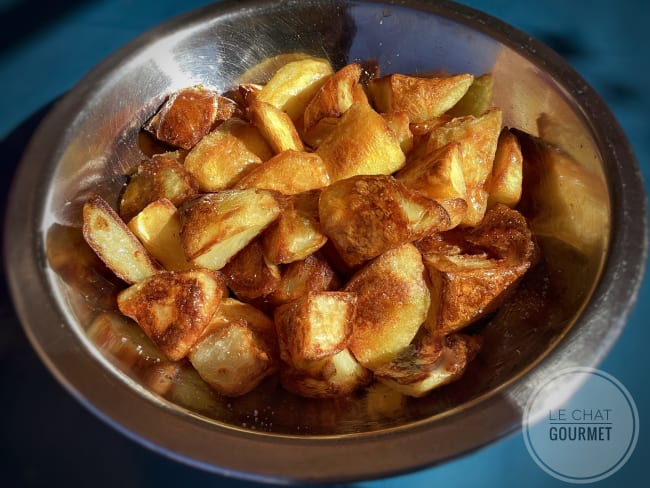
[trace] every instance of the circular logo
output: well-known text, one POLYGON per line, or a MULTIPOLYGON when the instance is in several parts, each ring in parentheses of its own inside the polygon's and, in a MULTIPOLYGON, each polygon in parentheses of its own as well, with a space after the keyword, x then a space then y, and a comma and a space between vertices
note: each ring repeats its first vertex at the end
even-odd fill
POLYGON ((624 465, 634 450, 638 438, 639 421, 637 408, 629 392, 617 379, 602 371, 591 368, 571 368, 559 372, 543 384, 534 392, 525 409, 523 423, 523 436, 527 449, 536 463, 550 475, 565 482, 578 483, 589 483, 601 480, 613 474, 624 465), (567 385, 581 384, 579 390, 567 399, 567 385))

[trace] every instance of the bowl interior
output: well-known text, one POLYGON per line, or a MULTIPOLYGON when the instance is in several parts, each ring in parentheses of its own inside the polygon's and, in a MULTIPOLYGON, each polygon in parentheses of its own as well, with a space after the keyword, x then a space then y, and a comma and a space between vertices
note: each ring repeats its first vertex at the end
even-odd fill
POLYGON ((140 128, 170 91, 199 83, 223 92, 240 81, 263 82, 270 72, 252 68, 264 60, 281 54, 303 52, 329 58, 336 68, 356 60, 376 60, 383 74, 393 72, 424 74, 442 70, 452 73, 495 74, 494 105, 503 108, 505 124, 548 140, 563 150, 548 166, 557 172, 545 180, 547 200, 538 201, 534 209, 528 208, 542 252, 542 263, 528 274, 517 291, 499 311, 477 325, 486 337, 483 349, 462 379, 424 398, 403 400, 392 406, 377 401, 370 392, 338 400, 308 400, 285 393, 272 378, 252 393, 236 399, 221 399, 185 367, 144 372, 92 342, 85 332, 97 315, 110 309, 96 287, 90 292, 71 285, 62 274, 45 269, 51 294, 76 343, 72 349, 100 364, 112 382, 121 383, 147 401, 217 427, 294 436, 339 435, 394 429, 457 414, 486 398, 503 393, 557 347, 579 319, 599 278, 609 247, 610 195, 605 177, 602 155, 590 123, 558 69, 554 72, 526 46, 517 45, 521 38, 509 42, 498 27, 478 23, 471 11, 448 4, 399 6, 364 2, 312 1, 218 4, 172 22, 140 38, 107 60, 73 90, 55 113, 59 132, 47 135, 49 171, 37 226, 42 233, 46 257, 69 241, 59 237, 61 228, 80 230, 82 204, 90 193, 99 192, 114 205, 125 180, 124 175, 144 158, 138 136, 140 128))

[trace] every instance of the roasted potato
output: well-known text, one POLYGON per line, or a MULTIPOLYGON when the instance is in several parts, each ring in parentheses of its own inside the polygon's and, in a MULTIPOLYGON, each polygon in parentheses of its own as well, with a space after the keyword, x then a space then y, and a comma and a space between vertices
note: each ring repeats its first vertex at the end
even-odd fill
POLYGON ((370 80, 368 84, 368 90, 372 102, 379 112, 389 113, 399 111, 406 112, 411 123, 421 123, 443 114, 457 103, 466 93, 475 78, 470 74, 460 74, 455 76, 439 77, 416 77, 395 73, 383 77, 370 80))
POLYGON ((144 246, 147 251, 169 271, 181 271, 190 269, 195 266, 186 259, 180 238, 180 219, 177 209, 169 199, 160 199, 149 204, 128 223, 128 227, 144 246))
POLYGON ((413 343, 399 354, 393 361, 378 368, 375 372, 375 377, 382 383, 405 395, 413 397, 422 397, 433 390, 460 378, 480 347, 480 339, 471 336, 459 334, 454 334, 441 339, 434 336, 424 335, 422 339, 413 343))
POLYGON ((429 233, 447 230, 451 224, 449 216, 442 206, 417 192, 410 190, 391 176, 376 175, 378 176, 358 176, 339 181, 322 190, 319 202, 319 213, 322 230, 331 240, 346 263, 351 266, 358 265, 388 250, 413 241, 429 233))
POLYGON ((487 186, 488 190, 488 200, 487 205, 489 209, 499 202, 513 208, 518 204, 521 197, 523 177, 523 158, 520 145, 516 136, 510 132, 507 128, 504 128, 499 137, 492 170, 487 186))
POLYGON ((222 299, 228 292, 222 276, 214 272, 198 269, 181 272, 165 271, 143 280, 120 292, 117 299, 119 310, 125 315, 135 320, 158 348, 171 360, 179 360, 186 356, 199 338, 219 307, 222 299))
POLYGON ((204 195, 186 203, 180 210, 181 216, 181 240, 187 259, 197 266, 215 270, 219 270, 237 253, 257 236, 280 215, 281 207, 274 195, 266 190, 246 189, 242 190, 225 190, 221 192, 204 195))
POLYGON ((149 131, 159 140, 173 146, 189 150, 213 128, 217 122, 230 118, 236 109, 235 103, 199 85, 193 87, 185 88, 171 95, 157 112, 145 125, 145 130, 149 131))
POLYGON ((357 175, 391 174, 402 167, 405 161, 405 156, 400 145, 400 141, 389 127, 383 117, 376 112, 366 103, 354 103, 343 115, 332 130, 318 147, 316 151, 324 161, 332 182, 357 175))
POLYGON ((284 203, 283 211, 276 221, 264 231, 263 242, 265 255, 269 262, 275 264, 286 264, 304 259, 320 249, 328 241, 321 228, 319 221, 319 194, 316 190, 295 195, 284 203))
POLYGON ((430 306, 431 299, 425 276, 425 270, 420 253, 414 245, 407 243, 397 248, 386 251, 358 271, 349 281, 342 290, 357 294, 357 311, 353 323, 353 330, 348 346, 355 357, 363 366, 372 370, 390 361, 411 342, 425 320, 430 306))
POLYGON ((410 128, 410 121, 407 113, 403 111, 384 114, 382 116, 390 130, 391 130, 398 141, 404 154, 406 154, 413 148, 414 138, 413 134, 410 128))
POLYGON ((117 277, 130 284, 138 282, 157 273, 162 269, 127 226, 105 200, 98 195, 85 202, 83 209, 83 237, 97 255, 117 277))
POLYGON ((274 315, 274 319, 277 331, 281 358, 292 367, 299 369, 306 369, 316 361, 335 354, 344 349, 352 332, 353 319, 356 312, 357 298, 353 292, 310 292, 305 295, 276 309, 274 315))
POLYGON ((119 213, 122 219, 127 222, 149 204, 165 197, 177 206, 187 199, 197 194, 199 186, 196 180, 174 156, 169 153, 154 156, 139 165, 136 171, 131 177, 122 195, 120 202, 119 213))
POLYGON ((316 154, 302 151, 286 150, 276 155, 253 169, 233 187, 237 189, 256 188, 274 190, 287 195, 292 195, 329 185, 330 179, 322 159, 316 154))
POLYGON ((281 279, 280 270, 277 265, 270 263, 265 257, 261 238, 256 238, 236 254, 221 270, 225 277, 227 285, 240 300, 249 301, 265 296, 272 292, 279 286, 281 279))
POLYGON ((475 117, 479 117, 490 108, 492 98, 494 79, 493 74, 487 73, 475 78, 465 94, 446 114, 455 117, 459 117, 471 115, 475 117))
POLYGON ((310 57, 291 61, 278 69, 257 95, 256 100, 267 103, 284 112, 294 121, 303 115, 306 106, 321 87, 333 73, 332 67, 326 59, 310 57))
POLYGON ((372 373, 359 364, 349 350, 345 349, 340 352, 323 360, 318 374, 289 367, 281 368, 281 383, 284 388, 295 394, 310 398, 335 398, 351 394, 356 390, 369 384, 372 379, 372 373))
POLYGON ((222 124, 206 136, 187 154, 184 164, 188 172, 192 174, 202 192, 214 192, 225 189, 233 185, 248 172, 273 155, 271 148, 257 128, 249 123, 237 118, 232 118, 222 124))

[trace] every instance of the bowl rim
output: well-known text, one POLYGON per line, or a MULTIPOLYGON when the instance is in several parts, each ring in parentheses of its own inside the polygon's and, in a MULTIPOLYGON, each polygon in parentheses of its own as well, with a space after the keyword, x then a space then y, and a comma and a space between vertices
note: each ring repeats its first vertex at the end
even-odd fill
MULTIPOLYGON (((173 18, 139 35, 96 66, 50 110, 35 132, 14 175, 5 218, 4 256, 12 301, 28 339, 53 376, 89 411, 133 440, 165 456, 211 472, 257 481, 299 481, 340 482, 383 477, 420 469, 479 448, 517 430, 521 422, 522 402, 549 372, 561 367, 597 365, 611 348, 624 326, 639 291, 647 257, 648 241, 646 199, 639 169, 629 142, 608 107, 591 86, 555 52, 522 31, 478 10, 451 1, 427 2, 415 0, 399 1, 399 8, 413 8, 456 21, 499 41, 551 75, 573 99, 573 107, 581 110, 603 159, 603 167, 611 199, 611 224, 608 256, 587 308, 566 335, 573 340, 561 342, 524 375, 497 392, 463 408, 463 418, 446 415, 382 431, 355 436, 268 436, 206 423, 195 415, 184 415, 164 402, 150 402, 124 381, 107 374, 102 364, 86 352, 49 288, 43 238, 40 228, 46 184, 62 151, 59 137, 65 133, 62 122, 81 109, 87 94, 115 70, 125 58, 146 47, 153 40, 209 19, 239 13, 243 9, 289 7, 292 1, 271 3, 260 0, 230 0, 202 7, 173 18), (602 344, 595 353, 580 346, 593 341, 602 344), (433 443, 438 438, 454 438, 456 442, 433 443), (63 342, 73 345, 73 350, 60 351, 63 342), (102 389, 95 386, 99 377, 106 379, 102 389), (424 446, 417 455, 408 446, 424 446), (627 286, 616 286, 621 279, 627 286)), ((389 7, 395 2, 359 0, 322 0, 329 4, 371 4, 389 7)))

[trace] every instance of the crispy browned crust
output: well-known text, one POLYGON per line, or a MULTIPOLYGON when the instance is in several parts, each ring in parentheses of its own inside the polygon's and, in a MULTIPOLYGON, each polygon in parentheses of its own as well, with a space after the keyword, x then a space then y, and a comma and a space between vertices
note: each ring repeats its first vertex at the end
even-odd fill
POLYGON ((241 301, 248 301, 265 296, 274 291, 280 283, 281 276, 279 268, 275 265, 271 264, 265 259, 261 239, 259 238, 254 240, 235 255, 221 270, 229 287, 241 301))

